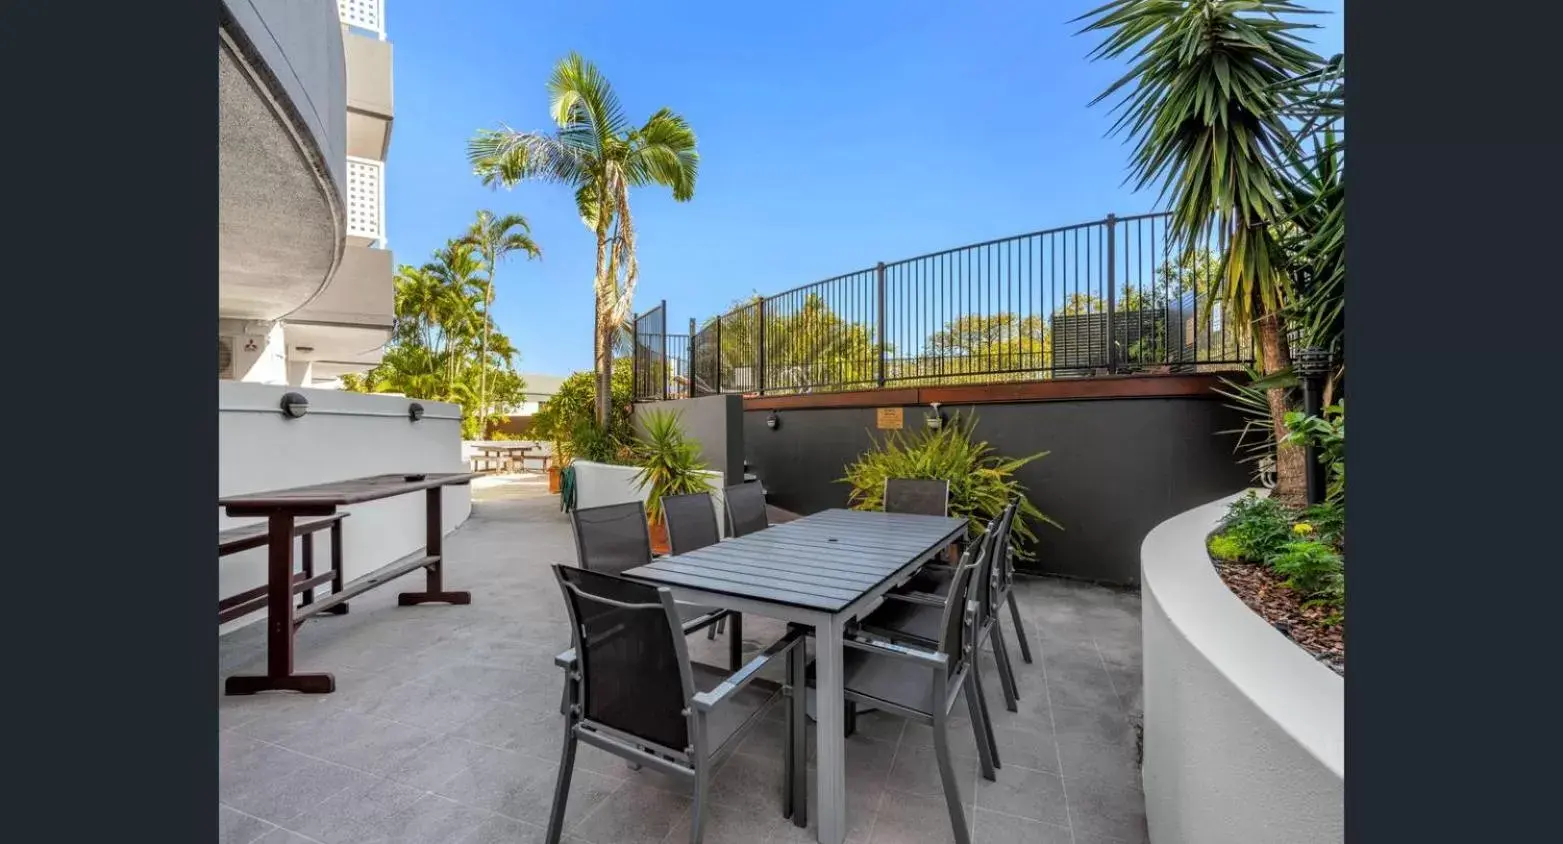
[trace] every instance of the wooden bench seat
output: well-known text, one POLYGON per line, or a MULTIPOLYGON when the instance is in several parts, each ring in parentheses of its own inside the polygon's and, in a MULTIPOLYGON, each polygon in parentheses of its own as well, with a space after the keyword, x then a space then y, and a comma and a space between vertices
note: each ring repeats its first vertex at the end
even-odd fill
MULTIPOLYGON (((314 518, 301 518, 295 522, 291 535, 304 538, 301 561, 303 571, 293 574, 292 594, 304 593, 301 610, 315 603, 315 587, 330 583, 333 596, 342 591, 342 521, 350 514, 340 513, 314 518), (314 533, 329 528, 331 537, 331 569, 316 574, 314 562, 314 533)), ((222 530, 218 534, 218 556, 222 557, 248 550, 266 547, 269 540, 269 525, 265 521, 222 530)), ((261 586, 218 600, 218 621, 220 625, 267 607, 268 586, 261 586)), ((340 615, 348 612, 348 605, 343 599, 319 610, 340 615)))

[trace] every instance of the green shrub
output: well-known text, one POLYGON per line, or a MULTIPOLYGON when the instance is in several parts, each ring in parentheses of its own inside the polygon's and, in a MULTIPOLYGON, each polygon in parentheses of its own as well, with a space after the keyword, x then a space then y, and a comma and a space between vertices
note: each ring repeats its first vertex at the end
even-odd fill
POLYGON ((1329 501, 1345 506, 1345 400, 1325 408, 1323 416, 1309 416, 1299 412, 1290 412, 1285 415, 1284 422, 1288 432, 1284 441, 1317 448, 1319 461, 1327 467, 1328 483, 1326 493, 1329 501))
POLYGON ((1011 460, 994 454, 987 442, 973 441, 974 421, 963 424, 957 415, 938 430, 922 428, 909 435, 893 430, 879 446, 863 454, 838 482, 850 484, 849 506, 859 510, 882 510, 885 481, 892 478, 943 479, 950 483, 950 514, 970 519, 972 536, 980 535, 989 521, 999 515, 1010 500, 1018 497, 1021 503, 1013 528, 1016 538, 1016 557, 1030 559, 1035 536, 1027 522, 1044 522, 1058 528, 1058 524, 1038 510, 1030 501, 1023 486, 1013 477, 1016 470, 1048 453, 1043 452, 1011 460))
POLYGON ((1345 517, 1343 507, 1333 502, 1327 502, 1305 508, 1298 521, 1310 525, 1319 539, 1332 544, 1338 544, 1343 541, 1345 532, 1345 517))
POLYGON ((642 467, 636 478, 639 489, 649 489, 646 512, 651 522, 660 523, 663 515, 662 502, 664 496, 707 492, 709 487, 706 477, 701 474, 707 467, 700 455, 700 444, 686 435, 678 412, 655 410, 646 413, 643 419, 643 433, 634 446, 635 457, 642 467))
POLYGON ((1311 597, 1323 597, 1337 593, 1344 598, 1344 560, 1328 543, 1312 539, 1289 541, 1268 563, 1279 574, 1287 578, 1286 586, 1311 597))
POLYGON ((1208 547, 1211 554, 1215 559, 1226 562, 1236 562, 1242 560, 1243 552, 1241 544, 1235 539, 1229 536, 1219 534, 1209 538, 1208 547))
POLYGON ((1235 543, 1238 558, 1253 562, 1266 562, 1292 540, 1293 514, 1272 497, 1259 497, 1254 491, 1232 504, 1224 521, 1221 534, 1235 543))

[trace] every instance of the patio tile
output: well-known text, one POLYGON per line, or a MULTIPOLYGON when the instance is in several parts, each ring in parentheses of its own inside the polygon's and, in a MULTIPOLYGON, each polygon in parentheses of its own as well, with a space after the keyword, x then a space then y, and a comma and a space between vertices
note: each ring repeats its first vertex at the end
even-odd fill
POLYGON ((1072 827, 1078 835, 1089 835, 1116 839, 1127 844, 1144 844, 1149 841, 1146 826, 1143 795, 1138 789, 1116 788, 1088 782, 1065 781, 1072 827))
POLYGON ((972 836, 974 844, 1080 844, 1071 837, 1071 828, 1002 814, 978 808, 974 814, 972 836))
MULTIPOLYGON (((786 824, 788 829, 793 829, 812 843, 815 839, 807 830, 792 827, 790 821, 763 816, 757 817, 739 809, 714 804, 706 809, 704 821, 703 844, 759 844, 763 842, 779 842, 778 835, 786 835, 777 824, 786 824)), ((689 840, 692 812, 686 811, 683 816, 679 817, 662 840, 672 844, 682 844, 689 840)))
POLYGON ((389 687, 379 693, 348 705, 350 711, 394 721, 437 732, 448 732, 480 714, 490 704, 486 700, 454 689, 412 681, 389 687))
POLYGON ((250 844, 263 835, 274 829, 274 825, 226 806, 219 805, 219 844, 250 844))
MULTIPOLYGON (((946 801, 941 797, 917 797, 910 795, 887 795, 886 802, 875 821, 869 844, 948 844, 955 841, 950 813, 946 801)), ((965 822, 970 829, 972 809, 968 806, 963 810, 965 822)))
POLYGON ((384 779, 367 777, 363 781, 333 795, 288 824, 289 829, 326 844, 346 844, 393 839, 398 828, 397 822, 401 813, 419 801, 426 793, 384 779))
POLYGON ((998 771, 997 781, 977 780, 976 807, 1010 815, 1067 827, 1070 822, 1062 779, 1054 774, 1008 766, 998 771))
POLYGON ((996 724, 994 728, 996 741, 1000 749, 999 757, 1001 765, 1006 768, 1012 765, 1045 772, 1058 773, 1060 766, 1056 744, 1051 734, 1026 725, 1004 726, 996 724))
POLYGON ((247 814, 278 825, 285 825, 315 805, 361 780, 363 773, 343 766, 308 757, 284 748, 261 743, 252 750, 225 764, 219 764, 219 798, 222 803, 247 814))
POLYGON ((1071 783, 1091 784, 1118 788, 1141 789, 1140 771, 1135 761, 1133 746, 1107 745, 1080 741, 1068 740, 1057 743, 1064 778, 1071 783))
POLYGON ((1079 671, 1055 674, 1049 673, 1047 680, 1047 693, 1051 704, 1058 707, 1095 708, 1120 708, 1122 701, 1111 675, 1105 670, 1093 673, 1079 671))
POLYGON ((1053 710, 1054 733, 1058 741, 1083 741, 1132 747, 1134 742, 1133 734, 1126 716, 1116 707, 1081 708, 1056 706, 1053 710))
MULTIPOLYGON (((542 844, 546 839, 546 828, 504 817, 493 815, 481 822, 478 828, 459 840, 456 844, 542 844)), ((569 839, 565 839, 565 844, 569 844, 569 839)))
POLYGON ((433 732, 408 725, 346 711, 342 711, 289 732, 277 744, 326 761, 384 776, 407 752, 423 746, 436 736, 433 732))
POLYGON ((780 756, 768 757, 735 754, 717 768, 711 780, 708 792, 711 802, 746 811, 755 817, 781 816, 784 784, 784 761, 780 756))
POLYGON ((257 840, 254 844, 321 844, 307 837, 283 828, 276 828, 266 835, 257 840))
POLYGON ((647 784, 629 781, 610 798, 596 807, 579 822, 570 828, 571 833, 590 841, 617 844, 654 844, 663 840, 682 819, 686 825, 692 801, 688 798, 655 788, 647 784))
POLYGON ((562 750, 564 718, 558 711, 558 700, 554 698, 552 708, 535 702, 529 704, 487 701, 478 714, 453 731, 453 735, 479 744, 526 753, 544 758, 557 758, 562 750))
MULTIPOLYGON (((935 753, 932 749, 904 746, 898 751, 886 784, 888 789, 904 794, 943 799, 944 791, 935 753)), ((952 764, 963 804, 971 805, 973 796, 974 784, 978 776, 978 760, 974 757, 952 756, 952 764)))
POLYGON ((496 816, 434 794, 424 794, 411 805, 396 813, 389 824, 392 833, 387 842, 405 843, 423 842, 454 842, 474 833, 496 816))
POLYGON ((466 770, 477 760, 487 755, 493 749, 451 736, 443 736, 432 739, 426 744, 392 755, 385 770, 385 776, 394 781, 427 791, 436 790, 458 774, 466 770))
MULTIPOLYGON (((554 762, 507 751, 488 748, 477 755, 471 765, 435 790, 439 794, 472 806, 538 825, 546 825, 552 803, 558 766, 554 762)), ((577 769, 573 774, 566 815, 566 827, 572 825, 619 788, 621 782, 577 769)))
MULTIPOLYGON (((976 732, 970 719, 965 716, 951 717, 947 729, 953 756, 978 759, 976 732)), ((934 745, 933 728, 929 725, 908 721, 905 727, 905 732, 901 743, 903 747, 932 749, 934 745)), ((1002 708, 1002 702, 997 699, 989 699, 989 705, 996 715, 1002 708)))
POLYGON ((300 728, 319 721, 341 711, 341 701, 332 695, 310 695, 285 692, 275 692, 252 695, 232 696, 222 695, 219 701, 219 712, 232 712, 228 717, 236 719, 233 731, 246 736, 264 741, 275 742, 300 728))
POLYGON ((477 696, 502 700, 513 698, 538 684, 523 671, 467 662, 446 665, 433 671, 421 678, 427 684, 454 689, 477 696))

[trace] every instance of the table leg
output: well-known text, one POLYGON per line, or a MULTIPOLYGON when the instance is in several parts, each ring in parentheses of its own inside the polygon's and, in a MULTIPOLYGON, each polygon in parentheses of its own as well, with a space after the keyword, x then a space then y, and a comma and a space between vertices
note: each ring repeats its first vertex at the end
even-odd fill
POLYGON ((425 567, 426 587, 423 592, 405 592, 398 595, 398 605, 405 606, 430 603, 471 604, 471 594, 466 591, 445 591, 443 585, 443 542, 442 499, 443 487, 434 487, 426 491, 426 538, 425 551, 426 555, 437 559, 425 567))
POLYGON ((818 826, 817 839, 820 844, 842 844, 847 826, 845 792, 844 688, 843 619, 833 616, 816 627, 816 686, 817 798, 818 826))
MULTIPOLYGON (((302 570, 306 580, 314 577, 314 545, 315 533, 310 533, 302 537, 302 570)), ((312 586, 304 591, 300 607, 313 603, 314 599, 314 588, 312 586)))
MULTIPOLYGON (((344 585, 343 562, 343 524, 339 519, 330 526, 330 550, 333 575, 331 586, 332 595, 342 591, 344 585)), ((349 610, 349 603, 345 601, 329 608, 326 612, 339 615, 347 614, 349 610)))
POLYGON ((295 520, 293 514, 274 514, 269 517, 268 534, 267 674, 263 676, 247 675, 229 676, 225 682, 225 693, 231 695, 245 695, 267 690, 286 690, 310 693, 329 693, 334 691, 334 677, 329 673, 294 674, 293 650, 295 626, 293 596, 293 529, 295 520))

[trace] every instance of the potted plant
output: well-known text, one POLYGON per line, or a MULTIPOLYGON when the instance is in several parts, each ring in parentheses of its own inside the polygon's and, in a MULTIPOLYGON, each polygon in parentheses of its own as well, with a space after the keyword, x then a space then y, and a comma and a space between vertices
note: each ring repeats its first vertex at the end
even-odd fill
POLYGON ((648 490, 646 508, 653 553, 668 553, 668 547, 662 501, 664 496, 703 492, 708 489, 707 479, 701 474, 707 466, 701 459, 699 443, 686 436, 679 413, 670 411, 651 411, 644 415, 644 429, 635 447, 635 454, 642 467, 635 479, 641 490, 648 490))

